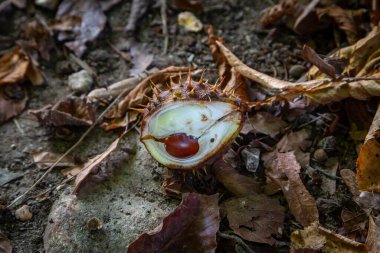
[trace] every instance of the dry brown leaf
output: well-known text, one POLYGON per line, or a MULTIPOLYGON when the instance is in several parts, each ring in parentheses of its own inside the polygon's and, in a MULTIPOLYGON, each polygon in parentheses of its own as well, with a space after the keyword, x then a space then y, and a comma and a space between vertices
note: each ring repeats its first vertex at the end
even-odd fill
POLYGON ((268 176, 281 187, 283 193, 288 203, 290 210, 295 217, 297 221, 306 227, 314 222, 318 222, 319 216, 318 211, 314 197, 308 192, 301 179, 299 175, 301 168, 295 157, 294 152, 289 152, 285 153, 278 153, 276 161, 272 171, 267 173, 268 176))
POLYGON ((254 193, 258 193, 262 191, 259 183, 252 177, 246 176, 239 173, 236 169, 236 162, 234 156, 231 152, 226 154, 223 159, 220 159, 215 162, 212 167, 212 171, 216 178, 218 182, 224 185, 229 191, 238 196, 243 196, 250 195, 254 193))
MULTIPOLYGON (((321 189, 323 192, 332 196, 335 194, 336 189, 336 185, 337 183, 335 179, 330 178, 326 177, 322 177, 321 189)), ((337 171, 339 166, 339 163, 338 158, 334 157, 330 157, 325 163, 325 165, 323 169, 326 173, 332 176, 336 176, 337 171)))
POLYGON ((1 231, 0 229, 0 252, 3 253, 12 253, 12 247, 11 242, 1 231))
POLYGON ((254 116, 249 119, 253 127, 253 129, 260 133, 261 133, 274 137, 282 131, 287 127, 287 123, 285 122, 280 118, 275 116, 268 112, 257 112, 254 116))
POLYGON ((380 192, 380 170, 379 172, 380 163, 380 103, 378 108, 369 131, 361 148, 360 151, 356 166, 357 168, 356 177, 356 181, 360 190, 363 191, 369 191, 380 192))
POLYGON ((304 250, 315 250, 319 252, 338 253, 363 253, 367 252, 365 245, 349 239, 343 236, 337 234, 327 229, 322 227, 316 222, 302 230, 294 231, 291 235, 291 246, 290 248, 292 253, 301 252, 304 250))
POLYGON ((28 79, 34 85, 39 85, 43 83, 43 79, 42 75, 29 56, 28 56, 21 48, 17 47, 10 52, 4 55, 0 59, 0 85, 8 84, 12 84, 22 82, 28 79))
POLYGON ((347 187, 353 196, 355 198, 359 196, 360 192, 357 185, 355 181, 355 174, 352 170, 348 169, 342 169, 339 171, 342 178, 347 187))
POLYGON ((216 37, 213 30, 213 26, 208 26, 206 29, 208 33, 208 41, 211 53, 216 64, 218 69, 218 76, 221 83, 221 88, 225 90, 228 93, 233 91, 235 95, 239 97, 244 101, 250 101, 248 91, 248 86, 247 82, 243 76, 235 69, 231 65, 228 61, 227 56, 224 51, 220 48, 218 43, 221 43, 222 39, 220 37, 216 37))
POLYGON ((380 222, 379 217, 374 218, 370 214, 369 219, 369 225, 367 238, 365 243, 366 247, 367 245, 368 253, 379 253, 380 251, 380 228, 379 226, 380 222))
MULTIPOLYGON (((62 155, 49 152, 35 152, 37 153, 32 153, 32 156, 34 161, 39 169, 46 169, 56 162, 56 160, 62 155)), ((73 157, 67 156, 65 156, 61 161, 61 162, 57 164, 57 167, 70 167, 75 166, 77 165, 73 157)))
POLYGON ((28 98, 26 91, 22 86, 13 84, 5 85, 0 86, 0 124, 15 116, 21 113, 24 109, 26 105, 28 98))
POLYGON ((132 62, 133 66, 129 71, 129 72, 132 77, 136 77, 138 76, 148 68, 151 64, 153 60, 153 54, 148 53, 147 46, 146 44, 136 44, 138 45, 133 45, 130 49, 130 54, 132 58, 131 62, 132 62))
POLYGON ((363 22, 359 22, 364 13, 367 11, 363 9, 355 10, 347 10, 335 5, 332 5, 325 8, 316 8, 317 15, 321 18, 326 15, 334 19, 340 29, 346 33, 348 42, 351 44, 355 43, 359 38, 362 31, 360 26, 363 22))
POLYGON ((368 218, 367 214, 363 211, 362 210, 354 212, 344 208, 341 213, 342 224, 344 229, 344 235, 349 238, 353 240, 361 240, 361 238, 365 238, 367 231, 368 218))
POLYGON ((109 156, 112 151, 116 149, 120 141, 124 135, 123 133, 119 138, 118 138, 102 153, 90 159, 84 164, 83 169, 77 176, 75 182, 73 192, 73 194, 79 194, 84 187, 91 181, 91 173, 93 173, 93 170, 96 169, 97 165, 98 165, 109 156))
POLYGON ((322 72, 330 76, 331 78, 336 79, 337 75, 335 68, 327 62, 322 59, 313 49, 306 45, 303 46, 302 54, 303 58, 308 61, 314 65, 322 72))
POLYGON ((285 216, 285 208, 281 205, 277 199, 267 197, 267 196, 259 194, 254 194, 248 196, 226 200, 221 206, 225 213, 226 213, 229 224, 233 231, 244 239, 250 241, 273 245, 277 241, 272 237, 278 234, 282 229, 285 216))

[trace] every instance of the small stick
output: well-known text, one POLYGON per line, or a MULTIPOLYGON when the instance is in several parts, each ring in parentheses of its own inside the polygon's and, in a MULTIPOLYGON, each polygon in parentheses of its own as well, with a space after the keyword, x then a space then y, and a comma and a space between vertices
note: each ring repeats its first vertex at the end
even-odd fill
POLYGON ((17 119, 15 118, 14 117, 13 121, 16 126, 17 130, 18 129, 22 136, 25 136, 25 132, 21 127, 17 119))
POLYGON ((311 170, 320 172, 322 174, 328 178, 334 180, 342 180, 342 178, 334 175, 332 175, 317 167, 313 168, 315 167, 311 167, 310 165, 306 167, 311 170))
POLYGON ((162 25, 162 29, 164 37, 163 54, 166 54, 168 49, 169 39, 167 23, 167 4, 166 0, 162 0, 160 1, 161 5, 161 10, 160 8, 161 13, 162 25))

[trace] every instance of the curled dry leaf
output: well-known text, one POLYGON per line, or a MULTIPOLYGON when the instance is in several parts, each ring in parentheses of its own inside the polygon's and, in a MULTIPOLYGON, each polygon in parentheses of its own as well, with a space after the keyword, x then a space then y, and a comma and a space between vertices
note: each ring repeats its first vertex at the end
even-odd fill
POLYGON ((341 253, 343 252, 348 253, 363 253, 368 252, 364 244, 357 242, 335 233, 334 232, 322 227, 316 222, 302 230, 294 231, 291 235, 291 252, 303 252, 303 250, 314 250, 318 252, 341 253))
POLYGON ((282 229, 285 216, 285 208, 281 205, 277 199, 267 197, 267 196, 259 194, 254 194, 248 196, 226 200, 221 206, 224 212, 226 213, 229 225, 233 231, 244 239, 249 241, 270 244, 268 245, 273 245, 276 241, 273 236, 278 235, 282 229))
POLYGON ((123 134, 118 138, 102 153, 88 160, 84 165, 82 171, 78 174, 77 175, 74 186, 73 192, 74 194, 78 194, 92 181, 100 181, 105 180, 106 176, 98 178, 96 177, 97 175, 96 170, 97 166, 109 156, 117 147, 124 134, 123 134))
POLYGON ((369 131, 361 148, 360 151, 356 166, 357 168, 356 177, 356 181, 360 190, 363 191, 373 191, 379 193, 380 191, 380 173, 379 169, 380 163, 380 103, 378 108, 369 131))
POLYGON ((209 196, 194 193, 184 194, 181 204, 170 214, 169 214, 157 228, 150 232, 142 234, 139 238, 130 244, 127 253, 150 253, 159 252, 174 253, 178 252, 189 253, 210 253, 215 251, 217 245, 216 238, 216 234, 219 228, 220 216, 219 218, 218 196, 217 194, 209 196))
POLYGON ((35 110, 30 110, 30 113, 34 115, 43 125, 59 127, 60 126, 87 126, 91 125, 94 119, 94 114, 91 108, 86 104, 86 99, 72 96, 69 96, 64 99, 53 106, 47 106, 41 109, 35 110))
POLYGON ((380 249, 380 221, 379 217, 375 217, 375 218, 370 215, 369 218, 369 225, 367 238, 365 244, 367 248, 369 253, 378 253, 380 249))
POLYGON ((259 183, 252 177, 246 176, 239 173, 236 169, 236 159, 232 153, 230 152, 223 157, 223 159, 220 159, 215 162, 212 167, 212 171, 216 178, 218 182, 224 185, 229 191, 238 196, 244 196, 252 194, 261 192, 261 188, 259 183))
POLYGON ((11 242, 1 231, 0 229, 0 252, 5 253, 12 253, 12 246, 11 242))
POLYGON ((335 68, 330 64, 322 59, 313 49, 306 45, 303 46, 302 54, 303 58, 308 61, 314 65, 322 72, 326 74, 331 77, 331 78, 336 79, 337 75, 335 68))
POLYGON ((314 222, 318 222, 319 218, 318 210, 316 204, 314 197, 308 192, 301 179, 299 174, 301 169, 301 167, 297 161, 294 152, 288 152, 286 153, 278 153, 276 161, 274 166, 271 171, 267 173, 270 178, 281 187, 283 193, 288 203, 290 210, 295 217, 297 221, 306 227, 314 222))
POLYGON ((80 0, 76 1, 68 0, 63 0, 58 7, 56 15, 56 19, 73 19, 80 18, 80 24, 71 23, 75 26, 69 31, 61 30, 58 35, 58 41, 65 41, 65 46, 72 50, 75 54, 80 57, 85 51, 87 47, 86 43, 95 40, 104 28, 106 23, 106 17, 103 12, 102 7, 99 1, 87 0, 80 0))
MULTIPOLYGON (((56 162, 61 155, 49 152, 37 152, 32 154, 33 159, 39 169, 46 169, 56 162)), ((55 166, 58 167, 72 167, 80 165, 75 161, 74 157, 66 156, 61 160, 62 161, 55 166)))
POLYGON ((15 116, 21 113, 24 109, 26 105, 28 98, 27 94, 26 89, 21 86, 17 84, 0 85, 0 124, 15 116))
POLYGON ((248 84, 246 79, 240 73, 236 71, 228 61, 227 57, 224 51, 220 49, 216 41, 220 42, 223 40, 220 38, 215 36, 212 26, 208 26, 206 29, 208 33, 208 41, 211 53, 216 64, 218 69, 218 76, 221 83, 221 88, 226 90, 226 92, 232 92, 239 97, 244 101, 250 101, 248 91, 248 84))
POLYGON ((344 235, 349 238, 353 240, 361 240, 361 238, 365 238, 367 231, 368 218, 367 214, 363 211, 362 210, 358 211, 351 211, 347 209, 344 208, 341 213, 342 224, 344 229, 344 235))

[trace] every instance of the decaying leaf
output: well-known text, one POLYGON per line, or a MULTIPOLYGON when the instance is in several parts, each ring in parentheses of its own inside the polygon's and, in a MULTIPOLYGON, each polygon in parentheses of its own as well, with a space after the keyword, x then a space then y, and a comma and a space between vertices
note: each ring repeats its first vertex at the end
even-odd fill
POLYGON ((380 191, 380 141, 380 103, 373 120, 372 124, 363 144, 360 150, 359 156, 357 160, 357 166, 356 181, 360 190, 363 191, 373 191, 379 193, 380 191))
POLYGON ((275 116, 268 112, 257 112, 254 116, 250 118, 250 121, 253 127, 257 132, 261 133, 274 137, 282 131, 287 127, 287 123, 285 122, 280 118, 275 116))
POLYGON ((0 252, 5 253, 12 253, 12 247, 11 242, 0 230, 0 252))
POLYGON ((202 1, 198 0, 173 0, 171 1, 174 6, 182 10, 190 11, 194 12, 201 11, 203 10, 202 1))
POLYGON ((2 85, 0 88, 0 124, 17 115, 21 113, 24 109, 26 105, 28 98, 26 91, 26 89, 19 85, 11 84, 6 85, 2 85))
POLYGON ((351 44, 355 43, 360 37, 362 30, 361 32, 360 26, 361 22, 358 22, 366 11, 366 10, 362 9, 356 10, 347 10, 335 5, 331 5, 324 8, 317 8, 316 11, 320 19, 321 18, 326 15, 334 19, 335 23, 337 24, 340 29, 346 33, 348 42, 351 44))
POLYGON ((316 222, 302 230, 294 231, 291 235, 291 252, 295 253, 298 252, 304 252, 301 250, 314 250, 318 252, 340 253, 344 252, 351 253, 362 253, 367 252, 365 245, 349 239, 343 236, 337 234, 321 226, 316 222))
POLYGON ((322 72, 330 76, 331 78, 336 79, 337 75, 335 68, 330 64, 322 59, 313 49, 306 45, 305 44, 302 51, 302 55, 304 59, 308 61, 314 65, 322 72))
POLYGON ((365 244, 367 247, 369 253, 379 253, 380 251, 380 226, 379 228, 380 221, 379 219, 380 217, 375 217, 375 218, 370 215, 369 218, 369 225, 367 238, 365 244))
POLYGON ((306 227, 314 222, 318 222, 319 216, 318 211, 315 200, 312 195, 308 192, 301 179, 299 174, 301 169, 301 167, 297 161, 294 152, 289 152, 285 153, 278 153, 276 161, 272 171, 267 173, 268 176, 281 187, 283 193, 288 203, 290 210, 295 217, 297 221, 306 227))
POLYGON ((14 50, 4 55, 0 59, 0 85, 8 84, 12 84, 22 82, 28 80, 34 85, 39 85, 43 83, 43 79, 42 75, 29 56, 21 48, 17 47, 14 50))
POLYGON ((267 196, 259 194, 254 194, 247 196, 238 198, 234 198, 223 202, 221 206, 225 213, 226 213, 229 224, 233 231, 244 239, 250 241, 273 245, 277 241, 272 237, 279 234, 282 229, 285 216, 284 207, 280 205, 279 201, 276 199, 267 197, 267 196))
POLYGON ((63 0, 58 7, 56 15, 56 19, 71 18, 80 18, 80 24, 74 24, 73 30, 67 31, 63 30, 59 32, 58 37, 58 41, 65 41, 65 45, 75 53, 79 57, 84 53, 87 47, 86 43, 95 40, 104 28, 106 23, 106 17, 103 12, 102 7, 99 1, 87 0, 71 1, 73 0, 63 0))
POLYGON ((360 240, 361 238, 365 238, 367 231, 368 218, 367 214, 363 211, 362 210, 354 212, 344 208, 341 213, 341 217, 344 230, 344 235, 349 238, 353 240, 360 240))
POLYGON ((348 169, 340 169, 340 171, 339 171, 342 178, 342 179, 353 196, 355 198, 359 196, 360 192, 357 185, 355 181, 355 174, 352 170, 348 169))
POLYGON ((202 22, 192 13, 190 12, 180 12, 178 16, 178 24, 183 27, 188 31, 195 32, 199 32, 201 29, 202 31, 203 26, 202 22))
POLYGON ((220 216, 219 218, 218 196, 217 194, 209 196, 194 193, 184 194, 181 204, 170 214, 169 214, 157 228, 150 232, 142 234, 139 238, 129 245, 127 253, 150 253, 159 252, 174 253, 178 252, 189 253, 210 253, 215 251, 217 245, 216 238, 216 233, 219 228, 220 216))
POLYGON ((229 151, 223 158, 218 160, 214 163, 212 167, 212 171, 216 178, 218 182, 222 184, 231 192, 237 196, 244 196, 252 194, 261 192, 261 188, 259 183, 252 177, 246 176, 239 173, 236 169, 236 162, 233 153, 229 151))
POLYGON ((30 110, 30 113, 37 117, 40 122, 45 125, 58 127, 59 126, 87 126, 91 125, 94 119, 94 114, 91 109, 87 104, 85 99, 73 96, 69 96, 55 105, 50 107, 50 105, 38 110, 30 110))
MULTIPOLYGON (((335 194, 336 188, 336 180, 331 178, 325 177, 322 178, 321 189, 322 191, 330 195, 331 196, 335 194)), ((336 176, 337 171, 339 166, 339 162, 337 158, 335 157, 331 157, 333 158, 329 158, 325 163, 324 171, 329 175, 334 176, 336 176)))
POLYGON ((136 29, 138 23, 137 22, 139 19, 143 17, 143 16, 146 12, 148 8, 152 3, 154 1, 148 0, 133 0, 132 3, 130 14, 129 16, 127 25, 125 29, 127 32, 134 33, 136 29))
POLYGON ((116 149, 120 141, 124 135, 123 133, 119 138, 118 138, 102 153, 90 159, 85 163, 81 172, 77 175, 74 186, 73 193, 74 194, 78 194, 85 188, 86 184, 88 184, 92 181, 100 181, 104 179, 103 177, 99 178, 95 178, 97 177, 96 169, 98 165, 110 155, 112 151, 116 149))
MULTIPOLYGON (((51 165, 55 163, 61 155, 49 152, 37 152, 32 154, 32 155, 34 162, 39 169, 48 169, 51 165)), ((73 157, 69 156, 65 156, 56 166, 57 167, 78 167, 80 164, 78 160, 77 160, 73 157)))

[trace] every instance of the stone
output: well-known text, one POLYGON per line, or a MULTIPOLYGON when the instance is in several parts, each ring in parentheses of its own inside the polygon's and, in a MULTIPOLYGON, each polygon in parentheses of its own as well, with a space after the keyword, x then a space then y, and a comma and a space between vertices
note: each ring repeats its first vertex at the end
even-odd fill
MULTIPOLYGON (((129 244, 138 238, 140 234, 150 231, 160 224, 163 218, 167 216, 178 204, 171 201, 163 194, 161 182, 153 179, 153 174, 164 174, 166 169, 162 168, 153 160, 139 141, 137 133, 130 133, 124 138, 129 144, 134 143, 131 148, 134 152, 129 152, 128 162, 111 178, 92 187, 80 195, 76 196, 71 194, 72 186, 65 189, 59 198, 53 205, 44 234, 44 250, 49 253, 60 252, 125 252, 129 244), (93 227, 90 223, 97 223, 93 227)), ((119 148, 113 152, 124 153, 124 149, 121 143, 119 148)))
POLYGON ((259 166, 260 160, 260 153, 261 153, 260 149, 251 147, 243 150, 242 149, 241 155, 242 153, 242 157, 245 163, 246 169, 251 172, 256 172, 259 166))
POLYGON ((69 76, 68 83, 69 87, 75 92, 80 94, 89 92, 91 90, 93 83, 93 79, 91 75, 85 70, 81 70, 81 71, 74 73, 69 76))
POLYGON ((294 65, 289 69, 289 73, 292 78, 298 79, 302 74, 306 72, 306 67, 305 67, 302 65, 294 65))
POLYGON ((32 219, 33 216, 29 209, 29 206, 27 205, 23 205, 15 211, 15 215, 16 219, 20 220, 21 221, 27 221, 31 219, 32 219))

